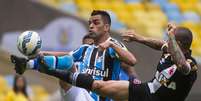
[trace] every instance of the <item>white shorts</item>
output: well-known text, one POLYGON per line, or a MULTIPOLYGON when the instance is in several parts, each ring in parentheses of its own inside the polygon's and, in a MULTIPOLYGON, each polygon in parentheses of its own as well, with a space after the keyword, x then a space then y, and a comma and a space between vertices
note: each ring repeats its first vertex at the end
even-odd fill
POLYGON ((93 99, 87 91, 88 90, 83 89, 78 87, 72 86, 69 90, 65 92, 61 87, 60 93, 61 91, 61 98, 62 96, 61 101, 95 101, 93 99))

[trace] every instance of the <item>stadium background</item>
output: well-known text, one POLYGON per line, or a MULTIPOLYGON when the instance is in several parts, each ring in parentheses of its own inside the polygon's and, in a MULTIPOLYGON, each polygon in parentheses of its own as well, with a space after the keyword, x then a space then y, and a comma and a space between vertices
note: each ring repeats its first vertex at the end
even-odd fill
MULTIPOLYGON (((14 73, 13 66, 9 61, 9 53, 20 55, 16 47, 16 39, 19 34, 20 33, 26 30, 34 30, 40 33, 43 41, 43 50, 56 50, 69 51, 74 49, 81 44, 81 39, 87 32, 87 20, 90 16, 90 12, 94 9, 100 9, 109 11, 112 19, 112 36, 120 40, 119 33, 120 30, 129 28, 134 29, 139 33, 146 36, 163 39, 166 39, 165 29, 168 22, 173 21, 179 25, 188 27, 193 31, 194 37, 193 46, 192 44, 193 55, 197 60, 200 65, 201 63, 201 0, 0 0, 0 71, 0 101, 2 101, 5 94, 10 88, 12 84, 12 77, 14 73)), ((156 66, 160 56, 160 52, 156 51, 138 43, 133 42, 133 43, 126 44, 131 51, 135 54, 138 60, 138 63, 135 68, 140 78, 144 81, 149 80, 153 77, 156 66)), ((58 89, 57 79, 39 73, 34 71, 27 71, 25 74, 33 94, 33 101, 44 101, 58 89)), ((198 79, 194 85, 188 98, 187 101, 201 101, 201 88, 200 67, 199 65, 198 79)))

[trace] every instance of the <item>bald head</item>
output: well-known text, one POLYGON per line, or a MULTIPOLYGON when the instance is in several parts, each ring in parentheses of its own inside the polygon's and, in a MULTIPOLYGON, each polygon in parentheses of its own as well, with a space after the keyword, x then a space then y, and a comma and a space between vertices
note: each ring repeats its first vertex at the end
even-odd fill
POLYGON ((175 37, 177 42, 179 43, 180 47, 184 48, 185 49, 190 49, 192 43, 193 37, 192 32, 190 31, 191 30, 185 27, 177 27, 175 31, 175 37))

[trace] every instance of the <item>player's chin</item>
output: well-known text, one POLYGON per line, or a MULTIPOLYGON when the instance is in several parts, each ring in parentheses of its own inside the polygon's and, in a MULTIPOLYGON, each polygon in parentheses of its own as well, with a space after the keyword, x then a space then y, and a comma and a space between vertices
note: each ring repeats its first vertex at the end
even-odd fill
POLYGON ((97 37, 97 34, 95 32, 91 31, 92 32, 89 32, 90 37, 95 38, 97 37))

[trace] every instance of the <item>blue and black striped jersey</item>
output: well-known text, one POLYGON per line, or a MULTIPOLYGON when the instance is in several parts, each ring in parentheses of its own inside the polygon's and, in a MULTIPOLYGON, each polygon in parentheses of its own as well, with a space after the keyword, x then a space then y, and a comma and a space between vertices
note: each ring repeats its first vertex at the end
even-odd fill
MULTIPOLYGON (((72 52, 71 53, 74 59, 74 61, 78 63, 77 65, 78 67, 79 72, 91 74, 95 80, 119 80, 120 66, 120 62, 119 57, 115 50, 112 48, 108 48, 105 50, 99 50, 97 45, 82 45, 81 47, 72 52)), ((95 92, 90 92, 92 97, 96 100, 94 101, 109 101, 109 99, 107 98, 101 97, 94 93, 95 92)), ((128 50, 127 49, 123 44, 112 38, 107 39, 110 40, 124 49, 128 50)))

